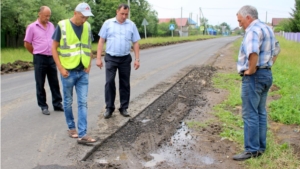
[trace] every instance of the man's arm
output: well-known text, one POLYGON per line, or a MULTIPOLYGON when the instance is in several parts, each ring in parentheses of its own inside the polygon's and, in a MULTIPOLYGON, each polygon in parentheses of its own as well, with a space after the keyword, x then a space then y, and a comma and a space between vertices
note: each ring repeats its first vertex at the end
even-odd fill
POLYGON ((100 37, 99 42, 98 40, 97 55, 96 65, 101 69, 103 67, 102 58, 101 59, 102 55, 101 57, 103 49, 103 48, 105 41, 105 39, 100 37))
POLYGON ((91 49, 90 58, 90 62, 88 68, 84 69, 85 72, 88 73, 90 72, 91 64, 91 62, 93 58, 92 47, 91 49))
POLYGON ((57 49, 59 46, 59 42, 58 42, 54 40, 53 39, 52 48, 52 52, 53 58, 55 62, 58 69, 63 77, 68 77, 69 75, 68 71, 62 66, 60 61, 59 58, 58 52, 57 49))
POLYGON ((133 48, 135 56, 135 60, 134 65, 135 70, 137 70, 140 66, 140 62, 139 49, 139 45, 138 41, 133 43, 133 48))
POLYGON ((272 59, 273 63, 274 64, 277 58, 277 57, 279 54, 281 50, 280 48, 279 41, 276 40, 275 42, 275 46, 274 55, 272 59))
POLYGON ((244 72, 244 75, 251 75, 255 73, 257 69, 256 64, 257 66, 258 57, 257 53, 251 53, 249 57, 248 63, 249 67, 249 69, 244 72))
POLYGON ((24 46, 32 55, 33 53, 33 47, 31 43, 24 41, 24 46))
POLYGON ((277 57, 278 56, 273 56, 272 60, 273 62, 273 66, 275 64, 277 57))

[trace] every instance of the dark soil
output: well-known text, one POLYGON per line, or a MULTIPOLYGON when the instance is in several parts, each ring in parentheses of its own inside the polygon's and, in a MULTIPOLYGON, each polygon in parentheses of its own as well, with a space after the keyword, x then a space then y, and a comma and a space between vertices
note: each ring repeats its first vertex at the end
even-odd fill
POLYGON ((18 60, 14 62, 13 63, 1 64, 1 75, 4 74, 15 72, 22 72, 30 70, 34 69, 33 68, 33 63, 31 62, 18 60))

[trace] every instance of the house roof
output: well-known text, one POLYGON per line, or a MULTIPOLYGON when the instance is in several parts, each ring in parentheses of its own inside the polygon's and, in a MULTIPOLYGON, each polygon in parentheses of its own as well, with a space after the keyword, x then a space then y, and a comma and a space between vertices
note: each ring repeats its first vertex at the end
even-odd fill
POLYGON ((158 24, 163 23, 170 22, 171 18, 159 18, 158 24))
POLYGON ((187 26, 189 23, 188 22, 188 18, 163 18, 159 18, 159 22, 157 23, 164 23, 169 22, 172 20, 170 19, 174 19, 176 23, 177 26, 179 27, 183 26, 187 26))
POLYGON ((284 20, 288 20, 290 18, 272 18, 272 26, 277 26, 280 22, 284 20))
POLYGON ((190 18, 188 18, 188 21, 189 25, 196 25, 197 23, 195 21, 190 18))
POLYGON ((175 18, 175 23, 176 21, 177 26, 181 27, 182 26, 187 26, 188 24, 188 18, 175 18))

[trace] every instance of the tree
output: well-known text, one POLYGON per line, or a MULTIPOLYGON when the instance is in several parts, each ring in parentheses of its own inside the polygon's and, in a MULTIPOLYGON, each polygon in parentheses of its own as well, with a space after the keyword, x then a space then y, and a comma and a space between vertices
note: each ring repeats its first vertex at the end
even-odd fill
POLYGON ((292 9, 293 11, 294 12, 289 14, 293 17, 291 20, 290 24, 290 28, 292 32, 300 32, 300 0, 295 0, 295 9, 292 9))
MULTIPOLYGON (((146 26, 147 36, 156 36, 157 34, 158 27, 158 23, 157 12, 155 11, 149 11, 147 16, 145 18, 149 24, 149 25, 146 26)), ((144 29, 141 30, 143 31, 140 31, 141 34, 144 34, 144 29)))
POLYGON ((291 32, 291 26, 290 28, 291 20, 287 19, 282 21, 275 27, 274 32, 281 32, 279 31, 291 32))
MULTIPOLYGON (((157 32, 157 23, 158 21, 157 16, 157 12, 151 10, 150 5, 146 0, 131 0, 130 3, 130 20, 132 20, 136 25, 140 34, 144 34, 144 26, 141 25, 144 18, 148 21, 149 25, 147 27, 147 34, 150 35, 154 34, 154 36, 157 32)), ((95 36, 95 40, 97 40, 98 36, 96 36, 101 28, 106 19, 112 18, 116 16, 116 12, 118 5, 125 2, 122 0, 109 0, 111 1, 103 0, 96 0, 94 3, 94 0, 88 0, 88 3, 92 5, 90 5, 94 14, 92 27, 92 31, 95 36)))
POLYGON ((90 17, 93 21, 91 27, 92 25, 92 32, 94 36, 94 41, 96 41, 98 40, 98 36, 97 36, 100 30, 100 29, 105 21, 106 20, 110 18, 112 18, 116 16, 116 10, 118 6, 121 2, 121 0, 108 0, 110 1, 104 0, 97 0, 94 4, 93 0, 88 0, 87 3, 91 5, 90 6, 94 15, 94 17, 90 17))
POLYGON ((157 34, 159 36, 170 36, 169 32, 170 33, 169 27, 170 23, 160 23, 159 25, 158 23, 158 27, 157 34))
POLYGON ((201 18, 200 21, 200 26, 202 27, 203 26, 204 27, 203 34, 207 34, 204 32, 207 32, 206 29, 207 31, 207 27, 208 19, 204 18, 201 18))
POLYGON ((60 20, 70 18, 76 6, 81 0, 64 0, 63 2, 59 0, 19 0, 16 4, 16 0, 1 0, 1 20, 2 24, 1 31, 5 31, 7 42, 5 43, 9 46, 14 47, 23 46, 23 39, 27 25, 33 22, 37 19, 40 6, 49 6, 52 11, 50 21, 56 24, 60 20))

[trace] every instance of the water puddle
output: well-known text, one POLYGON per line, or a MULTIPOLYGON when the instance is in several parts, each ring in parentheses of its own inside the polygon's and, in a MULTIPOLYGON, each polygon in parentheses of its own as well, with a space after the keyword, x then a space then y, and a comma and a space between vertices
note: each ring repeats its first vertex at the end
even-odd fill
POLYGON ((196 141, 189 133, 188 127, 184 124, 186 123, 181 123, 181 125, 168 143, 164 144, 161 148, 151 155, 154 158, 143 165, 146 167, 154 167, 159 163, 164 162, 178 166, 186 164, 195 165, 210 165, 214 163, 214 159, 208 156, 200 153, 198 150, 194 150, 194 145, 197 144, 202 144, 196 141))
POLYGON ((144 119, 140 122, 145 123, 146 123, 150 121, 150 119, 144 119))
POLYGON ((155 165, 161 162, 166 160, 165 159, 163 155, 159 154, 149 154, 154 158, 152 160, 147 162, 144 166, 147 167, 152 167, 157 166, 155 165))

